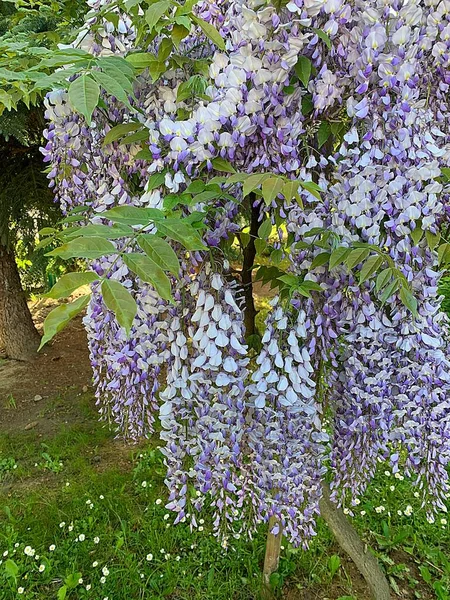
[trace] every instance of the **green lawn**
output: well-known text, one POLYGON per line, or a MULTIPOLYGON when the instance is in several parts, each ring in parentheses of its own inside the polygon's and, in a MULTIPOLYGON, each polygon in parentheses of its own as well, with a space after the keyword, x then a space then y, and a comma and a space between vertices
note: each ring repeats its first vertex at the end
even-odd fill
MULTIPOLYGON (((156 442, 136 447, 124 447, 97 419, 88 393, 80 399, 81 422, 61 426, 54 435, 40 438, 32 430, 0 435, 0 599, 31 598, 44 600, 55 598, 127 600, 167 598, 181 600, 247 600, 260 598, 260 574, 264 551, 264 527, 254 540, 236 539, 224 550, 205 525, 193 534, 185 524, 173 526, 164 506, 167 492, 163 482, 163 468, 156 442)), ((394 476, 381 465, 378 476, 357 507, 355 525, 376 550, 389 575, 394 594, 401 598, 449 598, 450 576, 450 530, 444 514, 438 516, 434 524, 428 523, 410 482, 394 476)), ((284 547, 279 573, 272 579, 276 596, 291 599, 357 598, 367 600, 362 583, 349 562, 339 552, 325 526, 319 522, 318 535, 307 552, 284 547)), ((49 411, 59 402, 49 402, 49 411)))

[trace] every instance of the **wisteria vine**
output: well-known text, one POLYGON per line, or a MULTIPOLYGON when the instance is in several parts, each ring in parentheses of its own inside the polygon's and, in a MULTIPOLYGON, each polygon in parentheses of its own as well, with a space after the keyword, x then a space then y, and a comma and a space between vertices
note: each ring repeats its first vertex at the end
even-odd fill
MULTIPOLYGON (((133 240, 116 242, 118 251, 125 244, 125 255, 100 258, 92 265, 95 272, 120 282, 131 291, 139 307, 129 337, 106 306, 96 283, 85 321, 101 415, 115 421, 122 433, 133 439, 150 433, 159 410, 170 508, 177 513, 176 522, 188 520, 194 525, 207 497, 214 507, 214 530, 239 535, 243 516, 247 516, 246 532, 273 516, 291 542, 306 545, 314 530, 324 478, 330 477, 334 499, 350 507, 364 491, 380 460, 390 459, 395 471, 403 464, 434 508, 445 509, 450 451, 450 393, 448 322, 441 310, 437 286, 441 273, 436 246, 448 212, 448 187, 445 169, 449 164, 450 0, 294 0, 278 11, 267 2, 215 1, 194 4, 194 22, 162 62, 167 64, 173 53, 179 58, 156 77, 147 69, 140 71, 127 104, 105 93, 90 123, 72 109, 65 91, 52 92, 46 99, 48 125, 44 154, 56 199, 66 213, 76 206, 89 207, 92 224, 109 223, 100 213, 121 205, 167 210, 167 202, 181 203, 181 215, 188 219, 199 213, 206 214, 201 232, 206 248, 188 252, 174 236, 171 243, 180 261, 179 276, 171 275, 174 292, 172 303, 130 269, 126 252, 141 252, 133 240), (257 211, 259 225, 268 219, 277 231, 278 264, 286 261, 288 277, 310 283, 310 294, 296 292, 273 300, 257 356, 246 347, 242 290, 222 254, 234 239, 241 238, 249 206, 257 211), (243 174, 270 174, 320 186, 320 195, 298 183, 289 195, 281 186, 273 191, 247 195, 239 178, 212 178, 229 167, 243 174), (391 261, 380 273, 381 259, 373 258, 374 277, 358 278, 365 265, 357 259, 349 270, 347 259, 358 245, 382 250, 391 261), (146 131, 144 153, 139 141, 103 143, 114 125, 136 123, 146 131), (405 288, 391 281, 392 263, 412 290, 418 310, 405 301, 405 288), (204 21, 218 29, 225 45, 221 51, 205 36, 204 21), (185 61, 208 66, 201 77, 186 71, 185 61), (201 180, 196 202, 183 204, 201 180), (338 243, 341 259, 331 263, 338 243)), ((149 48, 138 48, 133 20, 116 8, 117 24, 96 15, 110 0, 90 0, 92 12, 74 45, 99 56, 128 56, 139 50, 161 54, 181 20, 154 36, 149 48)))

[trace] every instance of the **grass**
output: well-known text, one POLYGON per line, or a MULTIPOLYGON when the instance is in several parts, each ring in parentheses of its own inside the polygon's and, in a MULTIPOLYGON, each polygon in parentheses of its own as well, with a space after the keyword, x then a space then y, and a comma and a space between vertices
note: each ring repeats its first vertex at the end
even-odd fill
MULTIPOLYGON (((51 437, 36 439, 36 433, 23 431, 0 437, 0 600, 22 598, 43 600, 52 599, 136 600, 169 598, 173 600, 248 600, 260 598, 261 588, 260 572, 264 554, 265 528, 253 540, 235 539, 225 551, 211 533, 207 523, 201 525, 202 530, 191 532, 185 524, 173 526, 164 505, 167 494, 161 456, 154 443, 138 448, 125 448, 114 440, 108 429, 98 423, 86 403, 83 422, 62 427, 51 437)), ((438 516, 434 525, 428 522, 410 481, 394 475, 381 465, 377 476, 355 511, 354 523, 376 551, 399 598, 450 599, 450 530, 444 514, 438 516)), ((318 598, 367 598, 358 594, 347 563, 340 554, 324 524, 319 522, 317 535, 307 552, 284 546, 279 572, 273 579, 275 594, 281 597, 302 598, 302 590, 315 589, 318 598)))

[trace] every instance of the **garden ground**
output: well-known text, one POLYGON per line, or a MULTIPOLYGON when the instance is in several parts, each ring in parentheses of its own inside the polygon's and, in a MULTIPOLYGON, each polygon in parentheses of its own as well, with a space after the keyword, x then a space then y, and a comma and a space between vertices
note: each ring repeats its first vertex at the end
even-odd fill
MULTIPOLYGON (((23 598, 43 600, 54 598, 128 600, 167 598, 171 600, 252 600, 260 597, 260 575, 264 552, 264 529, 253 540, 235 539, 225 551, 210 533, 206 524, 193 533, 184 525, 173 526, 164 506, 163 466, 155 438, 133 447, 125 444, 97 419, 85 336, 81 320, 77 319, 29 365, 1 360, 0 364, 0 600, 23 598)), ((379 474, 355 510, 355 526, 376 551, 390 579, 393 598, 449 600, 450 596, 450 529, 444 513, 438 516, 434 524, 428 523, 411 482, 380 464, 379 474)), ((323 523, 319 522, 318 535, 307 552, 284 547, 279 573, 272 578, 276 596, 290 600, 369 600, 367 589, 351 562, 340 553, 323 523)), ((32 306, 37 323, 41 322, 49 307, 42 301, 32 306)))

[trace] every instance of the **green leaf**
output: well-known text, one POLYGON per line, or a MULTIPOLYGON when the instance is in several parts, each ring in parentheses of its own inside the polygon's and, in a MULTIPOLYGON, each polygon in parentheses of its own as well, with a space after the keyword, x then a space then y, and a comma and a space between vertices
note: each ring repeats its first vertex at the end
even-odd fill
POLYGON ((351 250, 347 247, 341 246, 332 251, 330 258, 329 265, 329 269, 333 269, 336 266, 344 263, 351 250))
POLYGON ((137 240, 139 245, 152 260, 164 270, 166 270, 173 274, 175 277, 179 277, 180 265, 177 256, 169 243, 162 239, 154 235, 148 234, 142 234, 144 235, 139 235, 137 240))
POLYGON ((108 56, 106 57, 101 57, 97 59, 97 65, 106 73, 111 77, 117 79, 125 90, 132 92, 133 87, 133 83, 135 79, 135 72, 133 66, 128 63, 126 59, 118 56, 108 56))
POLYGON ((236 173, 236 171, 229 161, 226 160, 222 158, 219 157, 212 160, 212 165, 215 170, 221 172, 232 173, 232 174, 236 173))
POLYGON ((76 110, 84 116, 90 125, 92 114, 98 102, 100 93, 99 85, 88 75, 83 74, 76 79, 70 84, 68 92, 69 99, 74 109, 76 110))
POLYGON ((157 57, 158 61, 166 61, 170 55, 171 52, 173 48, 173 43, 172 39, 166 37, 162 39, 160 44, 158 48, 158 53, 157 57))
POLYGON ((85 308, 89 301, 90 294, 80 297, 71 303, 59 305, 48 314, 43 324, 44 333, 38 350, 39 350, 60 331, 77 315, 85 308))
POLYGON ((150 191, 162 186, 164 184, 165 180, 165 173, 154 173, 149 179, 147 183, 146 190, 150 191))
POLYGON ((92 75, 99 85, 104 88, 105 91, 112 96, 116 97, 117 99, 128 107, 133 111, 134 109, 130 103, 128 96, 129 92, 125 91, 124 89, 118 81, 107 74, 100 71, 92 71, 92 75))
MULTIPOLYGON (((244 179, 243 188, 243 193, 244 197, 246 196, 259 187, 271 174, 265 173, 257 173, 249 176, 244 179)), ((237 177, 241 174, 236 174, 237 177)))
POLYGON ((111 209, 102 213, 99 213, 95 216, 100 216, 103 218, 108 219, 114 222, 132 226, 144 226, 156 221, 164 218, 164 213, 158 209, 150 208, 144 208, 126 205, 122 205, 111 209))
POLYGON ((256 252, 260 255, 264 253, 264 252, 267 248, 267 243, 265 240, 258 238, 254 240, 256 252))
POLYGON ((137 69, 143 69, 147 68, 156 61, 157 62, 155 55, 149 52, 138 52, 136 53, 128 54, 125 60, 132 65, 137 69))
POLYGON ((422 228, 418 226, 413 230, 411 232, 411 237, 413 241, 414 245, 418 245, 422 238, 424 234, 424 232, 422 228))
POLYGON ((413 295, 410 290, 402 286, 400 289, 400 298, 404 305, 411 311, 413 315, 417 315, 417 300, 413 295))
POLYGON ((196 230, 192 226, 185 223, 179 219, 164 219, 166 220, 156 222, 156 226, 159 233, 173 240, 181 243, 186 249, 191 251, 200 250, 204 250, 205 246, 196 230))
POLYGON ((297 180, 289 180, 283 183, 282 193, 285 198, 288 202, 295 198, 302 207, 302 202, 299 193, 299 184, 297 180))
POLYGON ((376 291, 378 292, 385 288, 391 280, 393 276, 393 273, 391 268, 386 268, 378 274, 376 282, 376 291))
POLYGON ((312 27, 313 32, 325 43, 329 50, 330 48, 331 50, 331 41, 328 35, 323 31, 319 29, 313 28, 312 27))
MULTIPOLYGON (((101 291, 105 305, 114 313, 118 322, 126 331, 128 336, 129 335, 133 321, 137 312, 137 305, 135 300, 128 290, 120 283, 113 279, 107 279, 102 282, 101 291)), ((124 254, 123 258, 125 263, 125 255, 124 254)))
POLYGON ((349 255, 346 260, 346 263, 349 269, 352 269, 363 261, 369 256, 370 252, 369 248, 358 248, 351 251, 349 255))
POLYGON ((299 278, 296 276, 290 274, 286 274, 276 278, 280 281, 285 284, 289 287, 297 287, 299 284, 299 278))
POLYGON ((312 64, 310 60, 305 55, 300 55, 298 60, 295 66, 295 71, 299 79, 307 89, 312 69, 312 64))
POLYGON ((133 229, 123 224, 115 224, 112 226, 100 224, 90 224, 85 226, 67 228, 61 232, 60 236, 65 240, 77 237, 101 237, 112 240, 132 236, 134 233, 133 229))
POLYGON ((181 42, 189 33, 189 29, 187 29, 184 25, 178 24, 174 24, 171 34, 173 42, 177 49, 178 49, 181 42))
POLYGON ((142 123, 134 122, 128 123, 122 123, 113 127, 113 128, 109 130, 104 139, 103 146, 109 144, 115 141, 132 132, 142 128, 142 123))
POLYGON ((163 15, 166 13, 170 6, 170 2, 163 0, 158 2, 157 2, 150 5, 145 14, 145 19, 149 27, 149 32, 151 33, 155 26, 163 15))
POLYGON ((309 291, 323 291, 323 289, 320 284, 314 281, 305 279, 301 284, 301 287, 309 291))
POLYGON ((199 180, 193 180, 189 185, 185 191, 189 194, 198 194, 204 191, 206 187, 205 183, 203 181, 199 180))
POLYGON ((439 242, 439 241, 441 237, 440 233, 435 234, 428 230, 425 233, 426 238, 428 245, 431 250, 434 250, 439 242))
POLYGON ((450 168, 448 167, 441 167, 441 172, 445 179, 450 180, 450 168))
POLYGON ((57 596, 57 600, 65 600, 67 593, 68 589, 66 585, 64 585, 58 589, 57 596))
POLYGON ((321 198, 320 194, 322 191, 320 187, 315 183, 311 181, 307 181, 297 180, 300 186, 310 193, 315 197, 320 200, 321 198))
POLYGON ((57 248, 46 254, 46 256, 57 256, 65 260, 72 258, 80 258, 93 259, 117 253, 117 249, 115 247, 110 241, 100 237, 78 237, 57 248))
POLYGON ((251 237, 249 233, 247 232, 241 232, 240 235, 240 239, 242 247, 245 248, 247 247, 250 241, 251 237))
POLYGON ((124 253, 123 258, 125 263, 141 280, 152 284, 155 289, 164 300, 172 300, 170 280, 158 264, 146 255, 138 253, 124 253))
POLYGON ((268 207, 282 191, 283 190, 284 182, 281 177, 270 177, 265 179, 262 183, 262 191, 264 202, 268 207))
POLYGON ((326 121, 322 121, 317 132, 318 146, 319 149, 324 145, 330 136, 331 134, 331 129, 330 124, 326 121))
POLYGON ((283 251, 280 249, 276 249, 271 252, 270 257, 270 262, 274 264, 278 264, 282 261, 283 257, 283 251))
POLYGON ((222 37, 215 27, 209 23, 200 18, 196 16, 192 15, 192 19, 202 30, 207 37, 221 50, 225 50, 225 43, 222 37))
POLYGON ((69 589, 74 589, 79 585, 79 581, 82 576, 82 572, 74 572, 67 576, 65 580, 65 584, 67 585, 69 589))
POLYGON ((311 270, 318 267, 322 266, 327 263, 328 263, 331 255, 329 252, 324 252, 319 254, 313 259, 313 260, 311 264, 311 270))
POLYGON ((385 289, 381 297, 381 301, 383 304, 389 299, 390 299, 397 290, 399 286, 398 280, 394 279, 385 289))
POLYGON ((88 271, 84 272, 74 272, 68 273, 62 276, 44 297, 56 299, 65 298, 71 295, 76 290, 82 286, 89 284, 99 279, 99 277, 94 271, 88 271))
POLYGON ((17 577, 19 570, 18 566, 17 565, 13 560, 9 559, 7 559, 4 564, 5 571, 7 576, 15 580, 17 577))
POLYGON ((439 246, 438 251, 438 264, 440 265, 444 264, 445 265, 449 263, 450 261, 450 243, 444 243, 439 246))
POLYGON ((141 141, 147 141, 149 136, 149 132, 145 127, 145 129, 132 133, 129 135, 123 138, 120 142, 121 145, 125 145, 130 144, 141 141))
POLYGON ((373 255, 368 258, 363 265, 360 272, 359 277, 359 282, 360 284, 364 282, 370 278, 374 273, 378 271, 379 268, 384 261, 384 257, 377 255, 373 255))
POLYGON ((258 236, 263 239, 267 239, 270 235, 272 230, 272 223, 270 219, 267 219, 259 226, 258 231, 258 236))

